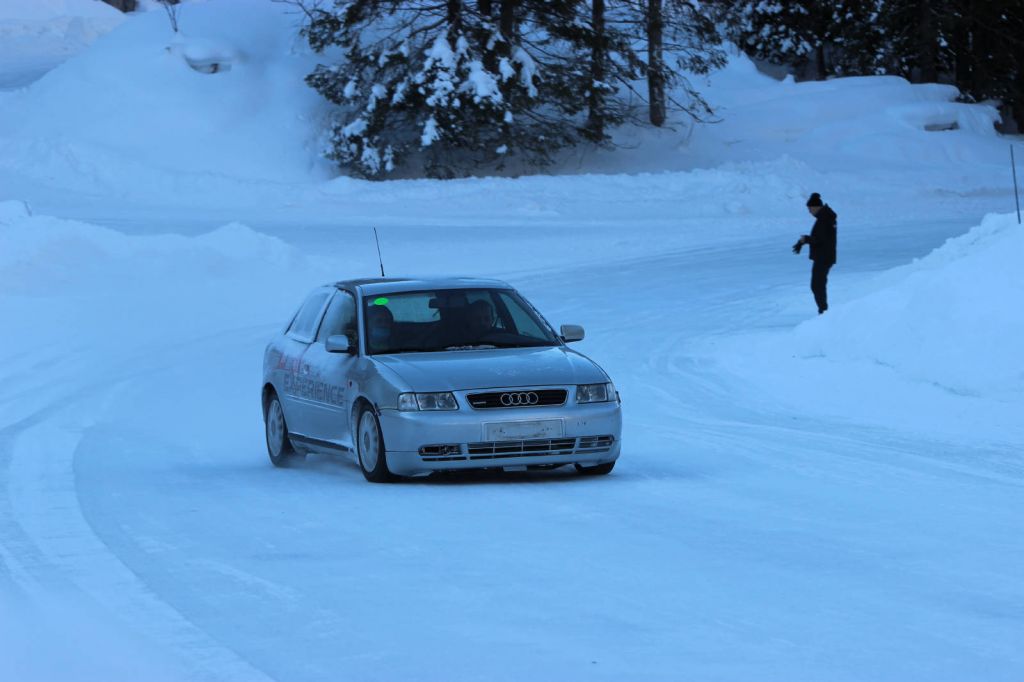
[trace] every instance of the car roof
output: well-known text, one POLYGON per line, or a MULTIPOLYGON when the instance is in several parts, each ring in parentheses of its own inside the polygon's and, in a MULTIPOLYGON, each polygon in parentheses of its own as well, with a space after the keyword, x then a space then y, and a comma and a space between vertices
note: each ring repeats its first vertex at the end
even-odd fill
POLYGON ((358 289, 364 295, 372 295, 413 291, 448 289, 498 288, 507 289, 513 288, 507 283, 496 279, 461 277, 439 277, 437 278, 370 278, 345 280, 335 283, 336 287, 344 289, 358 289))

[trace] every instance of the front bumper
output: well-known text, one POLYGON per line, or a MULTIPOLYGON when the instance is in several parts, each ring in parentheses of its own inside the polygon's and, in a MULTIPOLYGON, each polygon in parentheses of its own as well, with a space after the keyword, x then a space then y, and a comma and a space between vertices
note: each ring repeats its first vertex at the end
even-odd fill
POLYGON ((583 405, 571 404, 550 407, 489 409, 485 410, 464 409, 439 412, 380 410, 380 418, 389 470, 398 475, 413 476, 440 470, 490 468, 518 468, 537 465, 555 465, 575 463, 590 466, 613 461, 619 456, 621 444, 621 409, 618 402, 583 405), (485 424, 496 422, 542 421, 559 420, 563 426, 562 435, 548 439, 517 441, 492 441, 487 438, 485 424), (449 446, 441 450, 436 446, 449 446))

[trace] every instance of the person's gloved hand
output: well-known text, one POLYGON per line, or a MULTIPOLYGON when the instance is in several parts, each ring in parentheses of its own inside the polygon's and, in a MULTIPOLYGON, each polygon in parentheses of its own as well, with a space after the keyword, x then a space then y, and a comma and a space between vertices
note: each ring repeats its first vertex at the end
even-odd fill
POLYGON ((800 254, 803 244, 804 246, 805 240, 803 236, 792 246, 792 250, 794 254, 800 254))

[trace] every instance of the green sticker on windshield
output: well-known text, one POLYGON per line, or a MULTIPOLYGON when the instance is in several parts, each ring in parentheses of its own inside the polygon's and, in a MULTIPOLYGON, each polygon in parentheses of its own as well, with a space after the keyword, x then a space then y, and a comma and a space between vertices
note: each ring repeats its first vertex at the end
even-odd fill
POLYGON ((378 297, 373 301, 373 305, 382 306, 389 304, 389 299, 385 297, 378 297))

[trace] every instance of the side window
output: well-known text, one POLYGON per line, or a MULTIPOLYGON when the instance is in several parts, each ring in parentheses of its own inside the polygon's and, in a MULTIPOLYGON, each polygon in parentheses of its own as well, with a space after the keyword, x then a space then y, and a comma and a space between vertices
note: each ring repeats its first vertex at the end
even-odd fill
POLYGON ((287 332, 303 340, 312 339, 315 333, 316 326, 319 321, 319 314, 328 295, 327 291, 317 291, 308 297, 303 304, 289 328, 287 332))
POLYGON ((350 344, 356 345, 356 311, 355 300, 350 293, 342 291, 335 295, 328 307, 316 338, 316 342, 323 342, 331 335, 345 335, 349 337, 350 344))

